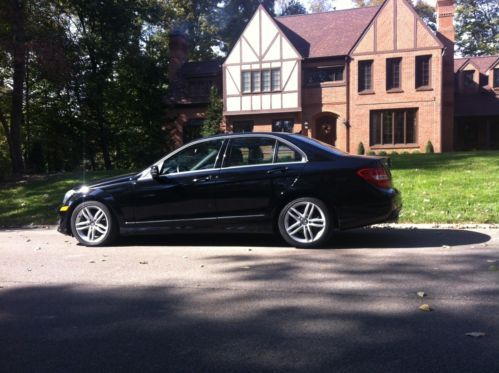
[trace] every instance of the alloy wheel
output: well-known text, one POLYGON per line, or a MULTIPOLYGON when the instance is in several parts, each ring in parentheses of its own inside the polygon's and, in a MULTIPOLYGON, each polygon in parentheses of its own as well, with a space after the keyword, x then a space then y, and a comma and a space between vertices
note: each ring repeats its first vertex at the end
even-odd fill
POLYGON ((284 218, 284 227, 288 236, 297 242, 309 244, 318 241, 325 234, 326 226, 326 217, 324 211, 315 203, 308 201, 301 201, 289 207, 284 218))
POLYGON ((75 227, 78 235, 84 240, 90 243, 95 244, 99 243, 104 240, 110 228, 110 224, 109 219, 105 212, 99 206, 86 206, 78 212, 75 221, 75 227))

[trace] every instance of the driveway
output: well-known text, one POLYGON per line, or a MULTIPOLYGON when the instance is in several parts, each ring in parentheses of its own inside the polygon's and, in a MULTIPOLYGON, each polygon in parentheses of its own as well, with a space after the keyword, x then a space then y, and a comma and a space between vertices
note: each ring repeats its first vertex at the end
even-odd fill
POLYGON ((58 234, 52 229, 0 231, 0 372, 152 371, 211 371, 442 372, 499 372, 499 229, 408 229, 374 228, 339 233, 326 249, 300 250, 285 246, 280 240, 266 236, 198 236, 135 238, 104 248, 88 248, 77 245, 74 239, 58 234), (423 303, 431 307, 430 313, 418 309, 423 303), (466 336, 470 332, 486 333, 483 337, 466 336), (415 294, 422 290, 428 295, 421 299, 415 294))

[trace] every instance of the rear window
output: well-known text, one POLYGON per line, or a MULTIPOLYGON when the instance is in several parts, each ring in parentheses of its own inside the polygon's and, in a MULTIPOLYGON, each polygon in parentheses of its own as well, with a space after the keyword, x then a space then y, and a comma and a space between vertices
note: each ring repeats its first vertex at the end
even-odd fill
POLYGON ((348 153, 342 151, 331 145, 312 138, 310 138, 303 136, 297 136, 294 138, 296 138, 303 142, 314 146, 315 147, 319 148, 322 150, 335 155, 348 155, 348 153))

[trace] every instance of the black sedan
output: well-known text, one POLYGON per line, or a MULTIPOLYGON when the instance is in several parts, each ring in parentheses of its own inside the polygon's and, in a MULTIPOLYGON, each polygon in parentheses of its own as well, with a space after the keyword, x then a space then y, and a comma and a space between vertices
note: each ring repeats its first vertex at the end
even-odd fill
POLYGON ((291 245, 299 247, 311 247, 323 244, 334 230, 340 230, 397 220, 401 206, 400 194, 392 185, 390 173, 386 158, 349 155, 321 142, 299 135, 280 133, 252 133, 220 135, 191 142, 171 153, 141 173, 112 178, 68 191, 59 210, 60 216, 59 231, 74 236, 83 245, 94 246, 110 244, 118 235, 193 232, 267 233, 278 232, 291 245))

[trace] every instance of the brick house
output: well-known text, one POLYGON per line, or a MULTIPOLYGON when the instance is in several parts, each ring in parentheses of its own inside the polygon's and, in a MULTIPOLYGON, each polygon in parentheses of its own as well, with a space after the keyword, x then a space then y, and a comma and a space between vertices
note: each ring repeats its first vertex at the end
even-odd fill
POLYGON ((177 117, 172 131, 177 145, 198 137, 208 99, 209 86, 215 85, 223 92, 224 108, 223 131, 288 131, 313 137, 349 152, 355 152, 361 141, 367 149, 378 151, 422 151, 429 140, 437 152, 463 149, 499 147, 499 57, 481 57, 454 59, 454 4, 453 0, 437 0, 438 31, 434 33, 425 24, 407 0, 387 0, 380 6, 303 15, 272 17, 263 6, 259 7, 224 61, 187 62, 187 38, 179 34, 171 36, 170 45, 172 57, 169 74, 172 85, 170 101, 174 104, 177 117))

